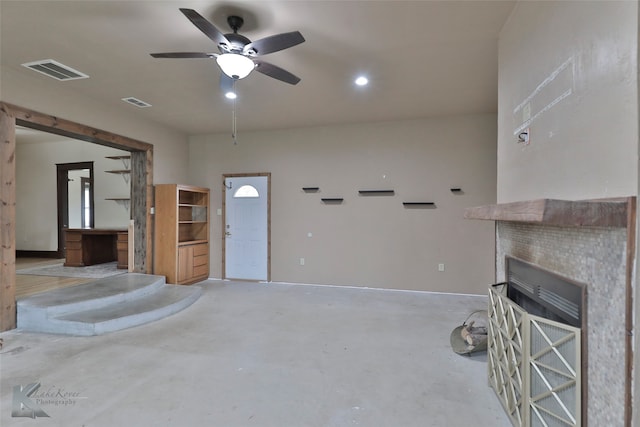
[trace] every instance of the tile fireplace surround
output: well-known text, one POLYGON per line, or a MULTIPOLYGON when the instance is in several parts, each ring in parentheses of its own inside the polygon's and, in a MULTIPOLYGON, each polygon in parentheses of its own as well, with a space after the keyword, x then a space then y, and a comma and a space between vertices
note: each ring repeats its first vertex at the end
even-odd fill
POLYGON ((632 282, 635 259, 636 209, 636 197, 574 202, 546 199, 475 207, 465 210, 465 219, 496 220, 496 282, 505 282, 505 258, 509 256, 525 261, 567 278, 587 285, 587 313, 586 354, 582 355, 586 376, 582 381, 586 398, 583 402, 582 426, 631 426, 631 370, 633 362, 632 345, 632 282))

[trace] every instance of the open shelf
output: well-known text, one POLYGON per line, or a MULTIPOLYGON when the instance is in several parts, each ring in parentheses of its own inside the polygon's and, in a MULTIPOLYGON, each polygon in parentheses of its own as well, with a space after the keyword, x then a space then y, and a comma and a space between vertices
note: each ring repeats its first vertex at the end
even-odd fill
POLYGON ((395 191, 391 189, 372 189, 370 190, 360 190, 358 191, 360 195, 366 196, 385 195, 389 196, 390 195, 394 195, 395 191))
POLYGON ((421 207, 426 208, 434 208, 436 207, 435 202, 403 202, 403 206, 408 207, 413 207, 417 208, 421 207))
POLYGON ((203 240, 205 239, 201 240, 178 241, 178 246, 184 246, 202 244, 206 244, 207 242, 207 240, 203 240))

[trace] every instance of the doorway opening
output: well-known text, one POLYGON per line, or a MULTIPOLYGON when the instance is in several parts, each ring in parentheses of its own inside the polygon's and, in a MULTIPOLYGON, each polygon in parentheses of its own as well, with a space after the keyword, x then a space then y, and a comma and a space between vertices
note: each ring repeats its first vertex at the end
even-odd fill
POLYGON ((66 258, 65 228, 93 228, 94 222, 93 173, 94 175, 93 161, 80 162, 57 164, 57 204, 58 220, 57 235, 58 241, 57 258, 66 258))
POLYGON ((16 192, 16 165, 15 161, 16 137, 16 126, 21 126, 131 152, 131 203, 130 216, 134 223, 133 233, 134 237, 133 243, 134 249, 133 272, 146 273, 151 272, 152 260, 152 221, 150 207, 152 202, 153 170, 153 145, 151 144, 25 108, 0 101, 0 138, 3 142, 0 146, 0 176, 4 184, 0 188, 0 227, 3 231, 0 235, 0 262, 3 266, 0 276, 0 287, 4 290, 0 295, 0 331, 16 328, 16 249, 15 232, 16 214, 15 210, 16 192))

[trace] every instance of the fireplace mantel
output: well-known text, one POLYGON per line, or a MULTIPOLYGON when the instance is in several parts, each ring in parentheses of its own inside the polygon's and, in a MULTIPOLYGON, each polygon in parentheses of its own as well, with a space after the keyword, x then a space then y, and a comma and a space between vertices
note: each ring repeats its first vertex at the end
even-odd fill
POLYGON ((548 225, 577 227, 581 226, 602 227, 627 227, 629 219, 629 209, 634 209, 634 204, 630 203, 633 198, 618 198, 578 201, 571 201, 551 199, 542 199, 489 205, 467 208, 464 214, 464 218, 469 219, 520 222, 548 225))

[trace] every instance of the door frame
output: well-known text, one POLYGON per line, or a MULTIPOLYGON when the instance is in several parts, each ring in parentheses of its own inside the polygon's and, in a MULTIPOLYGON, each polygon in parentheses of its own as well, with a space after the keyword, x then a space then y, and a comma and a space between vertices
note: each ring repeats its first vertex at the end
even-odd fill
POLYGON ((131 217, 134 221, 134 272, 150 273, 152 264, 152 219, 150 211, 153 193, 153 145, 148 143, 130 138, 36 111, 0 101, 0 183, 0 259, 0 331, 16 328, 16 298, 15 251, 16 247, 15 232, 16 201, 15 166, 15 126, 19 125, 131 152, 131 217))
POLYGON ((227 279, 226 270, 226 190, 227 192, 226 181, 227 178, 252 177, 256 177, 267 176, 267 282, 271 281, 271 172, 263 172, 261 173, 244 173, 222 174, 222 212, 221 237, 222 259, 222 278, 227 279))
POLYGON ((69 217, 68 206, 68 172, 74 170, 80 170, 89 169, 89 181, 91 185, 91 190, 89 203, 91 208, 91 217, 90 222, 92 227, 94 223, 94 193, 93 189, 94 175, 94 161, 88 161, 86 162, 77 162, 56 164, 57 172, 57 215, 58 239, 57 256, 61 258, 66 256, 66 246, 64 232, 65 225, 68 229, 68 221, 69 217))

